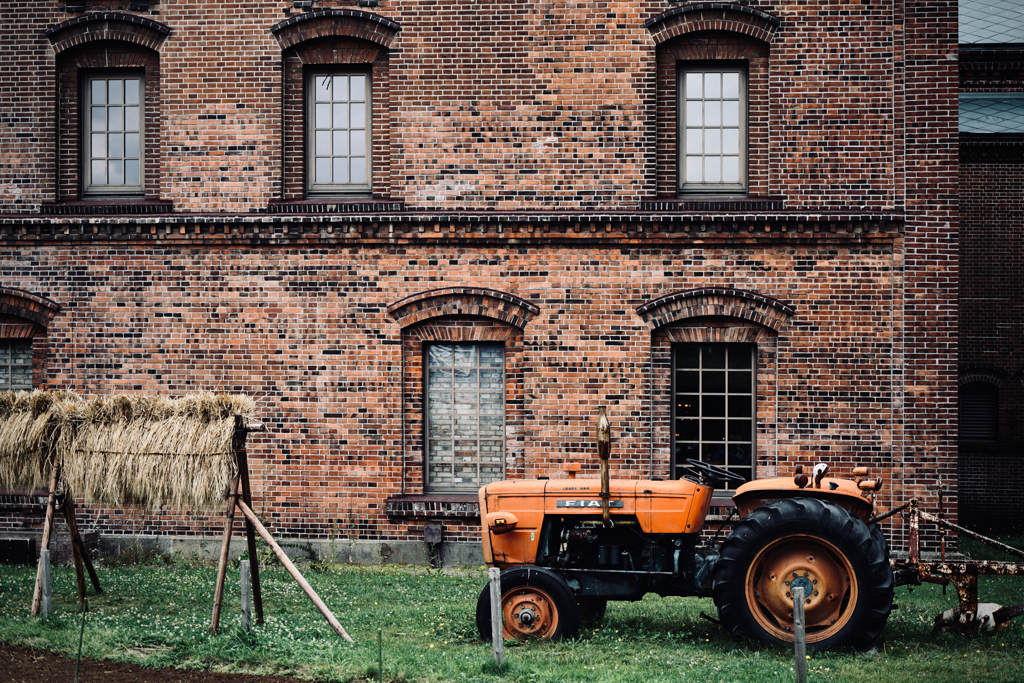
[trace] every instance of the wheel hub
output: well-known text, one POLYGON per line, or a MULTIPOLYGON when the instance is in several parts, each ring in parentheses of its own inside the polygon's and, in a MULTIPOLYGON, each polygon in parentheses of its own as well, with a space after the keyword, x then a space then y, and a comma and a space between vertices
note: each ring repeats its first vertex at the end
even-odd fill
POLYGON ((542 638, 550 638, 556 631, 558 624, 558 614, 552 598, 544 591, 534 587, 513 590, 505 594, 502 606, 504 625, 504 635, 508 638, 521 638, 531 636, 542 638))

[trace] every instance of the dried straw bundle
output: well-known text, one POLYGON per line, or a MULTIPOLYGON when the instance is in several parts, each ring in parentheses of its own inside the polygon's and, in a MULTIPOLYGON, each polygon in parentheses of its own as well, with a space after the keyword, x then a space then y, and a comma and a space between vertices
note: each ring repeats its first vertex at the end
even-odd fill
POLYGON ((55 446, 63 479, 72 491, 90 501, 122 506, 149 505, 166 502, 175 507, 211 509, 222 503, 228 493, 231 480, 237 471, 233 448, 234 416, 253 417, 256 403, 248 396, 202 393, 175 399, 129 395, 93 399, 79 404, 69 417, 75 424, 73 429, 63 428, 55 446))
POLYGON ((33 489, 47 485, 54 440, 62 424, 81 402, 74 393, 64 391, 50 392, 37 390, 30 392, 0 392, 0 487, 7 489, 33 489))

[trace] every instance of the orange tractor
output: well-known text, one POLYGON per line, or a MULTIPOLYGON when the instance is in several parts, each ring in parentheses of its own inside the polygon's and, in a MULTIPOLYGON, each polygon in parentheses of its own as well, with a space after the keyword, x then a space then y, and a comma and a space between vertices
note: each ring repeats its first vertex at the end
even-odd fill
MULTIPOLYGON (((882 632, 892 607, 894 583, 885 539, 877 524, 872 524, 873 498, 883 481, 866 478, 866 469, 854 470, 857 481, 829 477, 827 464, 816 465, 812 473, 743 483, 733 496, 740 519, 719 547, 701 537, 713 490, 740 476, 702 461, 690 460, 687 477, 679 480, 608 480, 607 421, 602 413, 598 434, 602 481, 576 479, 570 467, 568 479, 511 480, 492 483, 480 489, 483 547, 486 564, 500 569, 504 637, 568 638, 577 632, 581 618, 601 617, 608 600, 640 600, 644 595, 713 597, 721 624, 734 635, 764 641, 793 642, 793 588, 804 588, 806 641, 812 648, 867 647, 882 632)), ((491 639, 491 596, 486 586, 478 599, 476 618, 481 639, 491 639)))

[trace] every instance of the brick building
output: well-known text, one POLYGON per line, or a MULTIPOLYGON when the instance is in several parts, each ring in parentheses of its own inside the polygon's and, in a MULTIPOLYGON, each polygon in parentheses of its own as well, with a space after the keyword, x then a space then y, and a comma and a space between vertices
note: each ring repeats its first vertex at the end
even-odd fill
MULTIPOLYGON (((796 463, 829 462, 840 475, 864 464, 886 479, 881 505, 916 497, 933 506, 940 485, 957 500, 957 329, 958 323, 957 6, 948 0, 841 2, 455 4, 444 8, 411 0, 239 4, 164 0, 2 2, 4 67, 0 68, 0 312, 10 386, 175 394, 208 388, 259 396, 268 433, 249 440, 256 499, 277 534, 308 539, 346 539, 382 552, 421 552, 424 524, 443 523, 446 541, 476 543, 478 485, 496 478, 560 477, 570 462, 597 476, 593 431, 598 406, 607 406, 613 429, 612 476, 674 478, 687 457, 703 458, 747 476, 789 475, 796 463)), ((194 511, 90 509, 84 526, 109 534, 159 534, 169 538, 217 533, 217 516, 194 511)))
POLYGON ((1012 0, 960 0, 960 256, 962 267, 960 298, 960 444, 961 516, 975 527, 1001 529, 1018 526, 1024 500, 1020 485, 1024 472, 1024 305, 1024 101, 1024 8, 1012 0))

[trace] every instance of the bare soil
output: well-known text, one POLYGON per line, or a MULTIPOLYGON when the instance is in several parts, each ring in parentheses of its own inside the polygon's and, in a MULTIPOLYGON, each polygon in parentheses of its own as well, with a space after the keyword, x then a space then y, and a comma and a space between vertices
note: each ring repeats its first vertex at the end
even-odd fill
MULTIPOLYGON (((257 676, 253 675, 167 668, 163 669, 151 669, 132 664, 82 659, 78 677, 79 683, 310 683, 299 679, 277 676, 257 676)), ((74 681, 75 660, 64 658, 49 652, 0 644, 0 680, 4 683, 53 683, 57 681, 74 681)))

